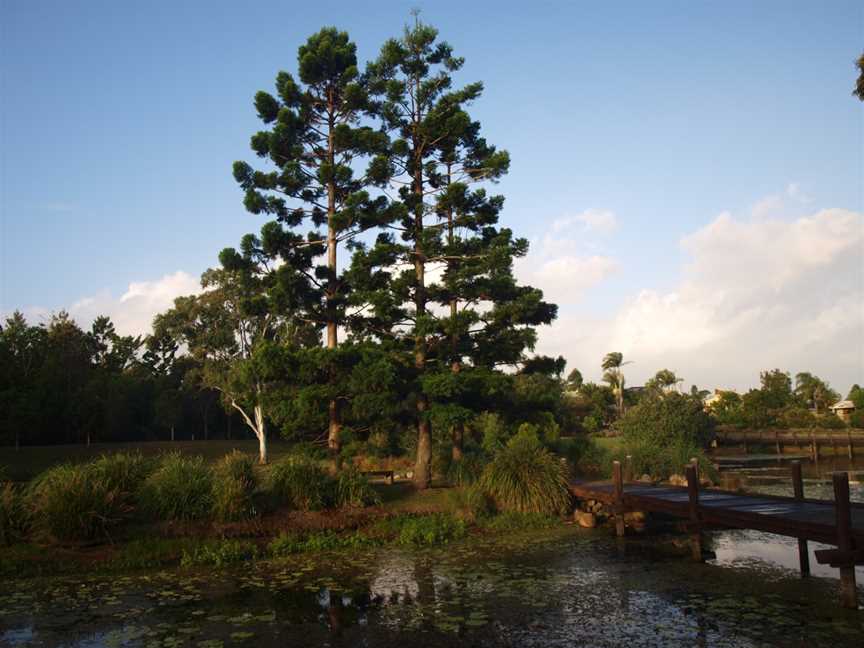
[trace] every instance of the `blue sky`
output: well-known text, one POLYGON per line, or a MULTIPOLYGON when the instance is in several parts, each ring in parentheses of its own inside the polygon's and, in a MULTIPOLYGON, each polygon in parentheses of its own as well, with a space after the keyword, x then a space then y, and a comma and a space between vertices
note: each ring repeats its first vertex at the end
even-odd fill
MULTIPOLYGON (((294 70, 297 46, 323 24, 348 29, 364 62, 374 57, 383 39, 398 34, 415 5, 467 61, 459 81, 483 80, 487 91, 473 109, 489 140, 512 153, 511 173, 497 187, 507 198, 503 222, 534 242, 539 255, 554 223, 594 209, 613 213, 614 226, 603 230, 583 224, 554 253, 574 259, 608 258, 605 270, 572 294, 557 292, 563 326, 584 328, 586 334, 559 351, 588 364, 595 362, 583 347, 600 334, 587 329, 613 327, 643 290, 674 296, 686 291, 694 251, 681 242, 711 224, 725 210, 741 223, 767 218, 789 225, 830 207, 854 213, 845 238, 860 235, 862 204, 862 105, 850 96, 855 77, 854 61, 864 46, 864 6, 859 2, 760 2, 552 3, 378 2, 374 3, 56 2, 5 0, 0 7, 2 74, 2 221, 0 257, 0 312, 26 307, 35 313, 67 307, 85 298, 118 299, 134 282, 154 282, 179 270, 194 276, 213 263, 218 250, 261 226, 262 220, 245 212, 230 170, 234 159, 252 159, 247 140, 259 126, 250 100, 258 89, 270 89, 278 69, 294 70)), ((835 344, 858 348, 844 368, 824 367, 838 384, 862 375, 861 328, 839 333, 835 344)), ((843 301, 863 312, 860 283, 840 288, 823 312, 843 301)), ((651 373, 664 356, 655 348, 639 369, 651 373)), ((749 365, 724 380, 737 383, 760 369, 749 365)), ((525 276, 547 277, 540 257, 525 276)), ((707 380, 709 367, 691 366, 688 371, 707 380)), ((828 266, 827 281, 846 266, 828 266)), ((705 354, 704 339, 689 351, 705 354)))

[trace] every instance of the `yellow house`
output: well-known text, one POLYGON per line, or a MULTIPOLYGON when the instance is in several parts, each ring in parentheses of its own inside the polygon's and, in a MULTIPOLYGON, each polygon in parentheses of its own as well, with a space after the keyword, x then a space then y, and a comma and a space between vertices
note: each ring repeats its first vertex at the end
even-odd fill
POLYGON ((849 422, 851 415, 856 410, 854 403, 850 400, 844 400, 836 403, 828 408, 832 411, 842 420, 845 422, 849 422))

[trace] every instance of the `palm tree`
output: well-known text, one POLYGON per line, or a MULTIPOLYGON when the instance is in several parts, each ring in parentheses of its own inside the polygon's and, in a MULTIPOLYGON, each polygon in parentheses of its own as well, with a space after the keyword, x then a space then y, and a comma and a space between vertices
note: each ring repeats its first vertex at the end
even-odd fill
POLYGON ((611 352, 606 354, 602 362, 601 367, 604 371, 603 380, 609 384, 616 398, 617 408, 619 417, 623 416, 624 410, 624 396, 625 380, 622 369, 623 365, 632 363, 623 361, 623 354, 620 352, 611 352))

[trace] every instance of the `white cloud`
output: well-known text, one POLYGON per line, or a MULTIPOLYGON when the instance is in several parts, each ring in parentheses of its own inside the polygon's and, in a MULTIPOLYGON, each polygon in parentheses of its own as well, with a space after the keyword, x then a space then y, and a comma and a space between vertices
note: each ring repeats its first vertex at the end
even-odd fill
POLYGON ((625 301, 613 316, 603 321, 586 321, 566 315, 540 335, 539 353, 562 354, 585 374, 599 376, 599 362, 605 352, 617 349, 633 362, 630 384, 639 384, 663 366, 674 370, 687 380, 709 388, 722 385, 745 388, 757 382, 760 370, 777 367, 794 372, 812 370, 843 392, 854 382, 864 382, 864 219, 861 214, 841 209, 825 209, 793 220, 767 216, 759 201, 748 218, 740 219, 726 213, 680 241, 690 258, 675 289, 665 292, 644 288, 625 301))
POLYGON ((616 214, 610 210, 606 210, 590 208, 578 214, 561 218, 553 221, 551 228, 553 233, 557 233, 569 230, 571 230, 573 225, 580 225, 583 232, 594 232, 602 234, 608 234, 614 232, 618 226, 618 222, 616 214))
MULTIPOLYGON (((181 270, 152 281, 132 282, 119 298, 106 291, 80 299, 67 308, 70 315, 84 328, 88 328, 96 316, 108 315, 115 325, 117 332, 123 335, 140 335, 149 333, 152 328, 152 321, 155 315, 173 306, 173 302, 176 297, 200 292, 201 288, 198 279, 181 270)), ((30 322, 45 322, 50 314, 47 309, 39 307, 21 309, 30 322)))
POLYGON ((541 239, 533 241, 528 254, 514 264, 515 272, 520 282, 542 289, 547 300, 560 305, 571 305, 579 301, 586 291, 600 283, 619 269, 617 260, 607 255, 584 251, 593 247, 592 233, 608 234, 617 227, 617 219, 614 213, 607 210, 589 209, 579 214, 554 220, 549 227, 549 232, 541 239))

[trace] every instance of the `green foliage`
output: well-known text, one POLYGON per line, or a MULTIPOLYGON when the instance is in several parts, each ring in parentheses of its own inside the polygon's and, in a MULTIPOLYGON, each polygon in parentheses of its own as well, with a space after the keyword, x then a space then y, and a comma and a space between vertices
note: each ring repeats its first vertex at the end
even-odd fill
POLYGON ((854 428, 860 429, 864 429, 864 409, 856 409, 851 415, 849 421, 849 425, 854 428))
POLYGON ((482 449, 489 454, 493 454, 503 447, 509 437, 505 423, 497 413, 489 412, 483 412, 474 419, 471 425, 477 435, 481 440, 482 449))
MULTIPOLYGON (((713 436, 713 420, 705 413, 700 399, 675 393, 668 393, 663 395, 651 395, 629 410, 616 424, 622 433, 626 451, 632 458, 634 471, 638 474, 646 473, 656 477, 667 477, 672 474, 681 472, 683 466, 693 457, 704 458, 704 449, 713 436)), ((704 460, 702 465, 709 465, 704 460)))
POLYGON ((447 514, 437 514, 415 517, 406 517, 401 519, 397 543, 405 545, 430 545, 445 544, 451 541, 463 538, 468 532, 464 521, 447 514))
POLYGON ((541 529, 550 528, 561 525, 561 518, 543 513, 527 513, 511 511, 502 513, 481 519, 480 526, 488 530, 498 532, 510 532, 531 529, 541 529))
POLYGON ((302 456, 289 456, 273 464, 269 472, 268 490, 274 495, 278 503, 299 510, 320 510, 333 504, 335 500, 334 484, 332 478, 319 463, 302 456))
POLYGON ((11 482, 4 482, 0 473, 0 546, 9 545, 23 538, 28 528, 28 516, 23 497, 18 488, 11 482))
POLYGON ((60 542, 70 542, 87 541, 109 536, 109 531, 123 521, 132 511, 129 496, 105 476, 95 471, 92 464, 76 465, 66 464, 52 468, 38 477, 31 486, 27 495, 27 505, 32 515, 35 529, 60 542))
POLYGON ((628 445, 664 448, 682 444, 697 447, 706 447, 713 436, 713 422, 698 399, 675 393, 671 393, 661 396, 650 396, 645 398, 637 405, 631 408, 627 412, 616 424, 628 445))
POLYGON ((468 486, 475 483, 480 477, 487 462, 483 456, 478 452, 464 453, 462 459, 450 462, 446 470, 446 478, 448 483, 453 486, 460 487, 468 486))
POLYGON ((326 531, 308 534, 287 533, 283 531, 268 544, 267 551, 268 555, 275 557, 282 557, 297 553, 328 551, 347 549, 361 549, 376 546, 382 544, 382 539, 368 535, 361 531, 340 534, 332 531, 326 531))
POLYGON ((363 507, 381 504, 381 498, 365 477, 356 466, 351 465, 342 469, 339 473, 336 480, 336 505, 342 507, 363 507))
POLYGON ((234 521, 254 517, 256 513, 254 497, 257 486, 257 480, 254 461, 250 456, 236 450, 226 456, 216 464, 213 470, 213 499, 212 504, 214 516, 221 521, 234 521))
POLYGON ((816 427, 824 429, 845 429, 848 425, 837 416, 831 413, 815 417, 814 418, 816 427))
MULTIPOLYGON (((664 447, 641 443, 626 444, 624 454, 631 456, 631 466, 635 475, 647 474, 655 478, 665 479, 674 474, 682 474, 686 465, 695 457, 698 461, 701 473, 713 479, 717 478, 717 474, 710 459, 702 447, 689 443, 683 440, 677 440, 664 447)), ((619 454, 616 458, 623 461, 625 457, 619 454)))
POLYGON ((206 542, 188 550, 183 550, 180 563, 182 567, 207 566, 222 567, 258 558, 259 553, 257 545, 249 541, 235 540, 220 540, 218 541, 206 542))
POLYGON ((787 429, 793 429, 798 428, 800 429, 813 427, 818 425, 817 418, 808 409, 795 405, 784 408, 776 418, 776 423, 779 427, 787 429))
POLYGON ((201 456, 189 457, 177 452, 164 455, 157 468, 145 481, 140 492, 140 500, 142 508, 152 519, 165 520, 187 520, 203 518, 211 514, 213 499, 213 477, 211 471, 201 456))
POLYGON ((115 488, 126 495, 131 500, 149 474, 153 471, 154 463, 152 459, 144 457, 139 450, 130 452, 116 452, 102 455, 92 462, 90 469, 95 477, 105 481, 111 488, 115 488))
POLYGON ((502 448, 485 469, 479 482, 480 486, 492 499, 499 510, 532 513, 559 514, 564 512, 571 506, 566 462, 546 450, 535 434, 525 429, 509 441, 506 447, 502 448))
POLYGON ((448 501, 453 510, 463 519, 470 521, 475 521, 493 514, 494 512, 494 506, 488 495, 476 484, 454 488, 448 492, 448 501))
POLYGON ((121 570, 152 569, 177 562, 184 552, 192 552, 197 541, 190 538, 169 538, 146 537, 134 539, 121 545, 117 553, 110 561, 109 565, 111 569, 121 570))
POLYGON ((847 395, 847 399, 852 401, 858 411, 864 411, 864 388, 861 388, 858 384, 854 384, 847 395))

